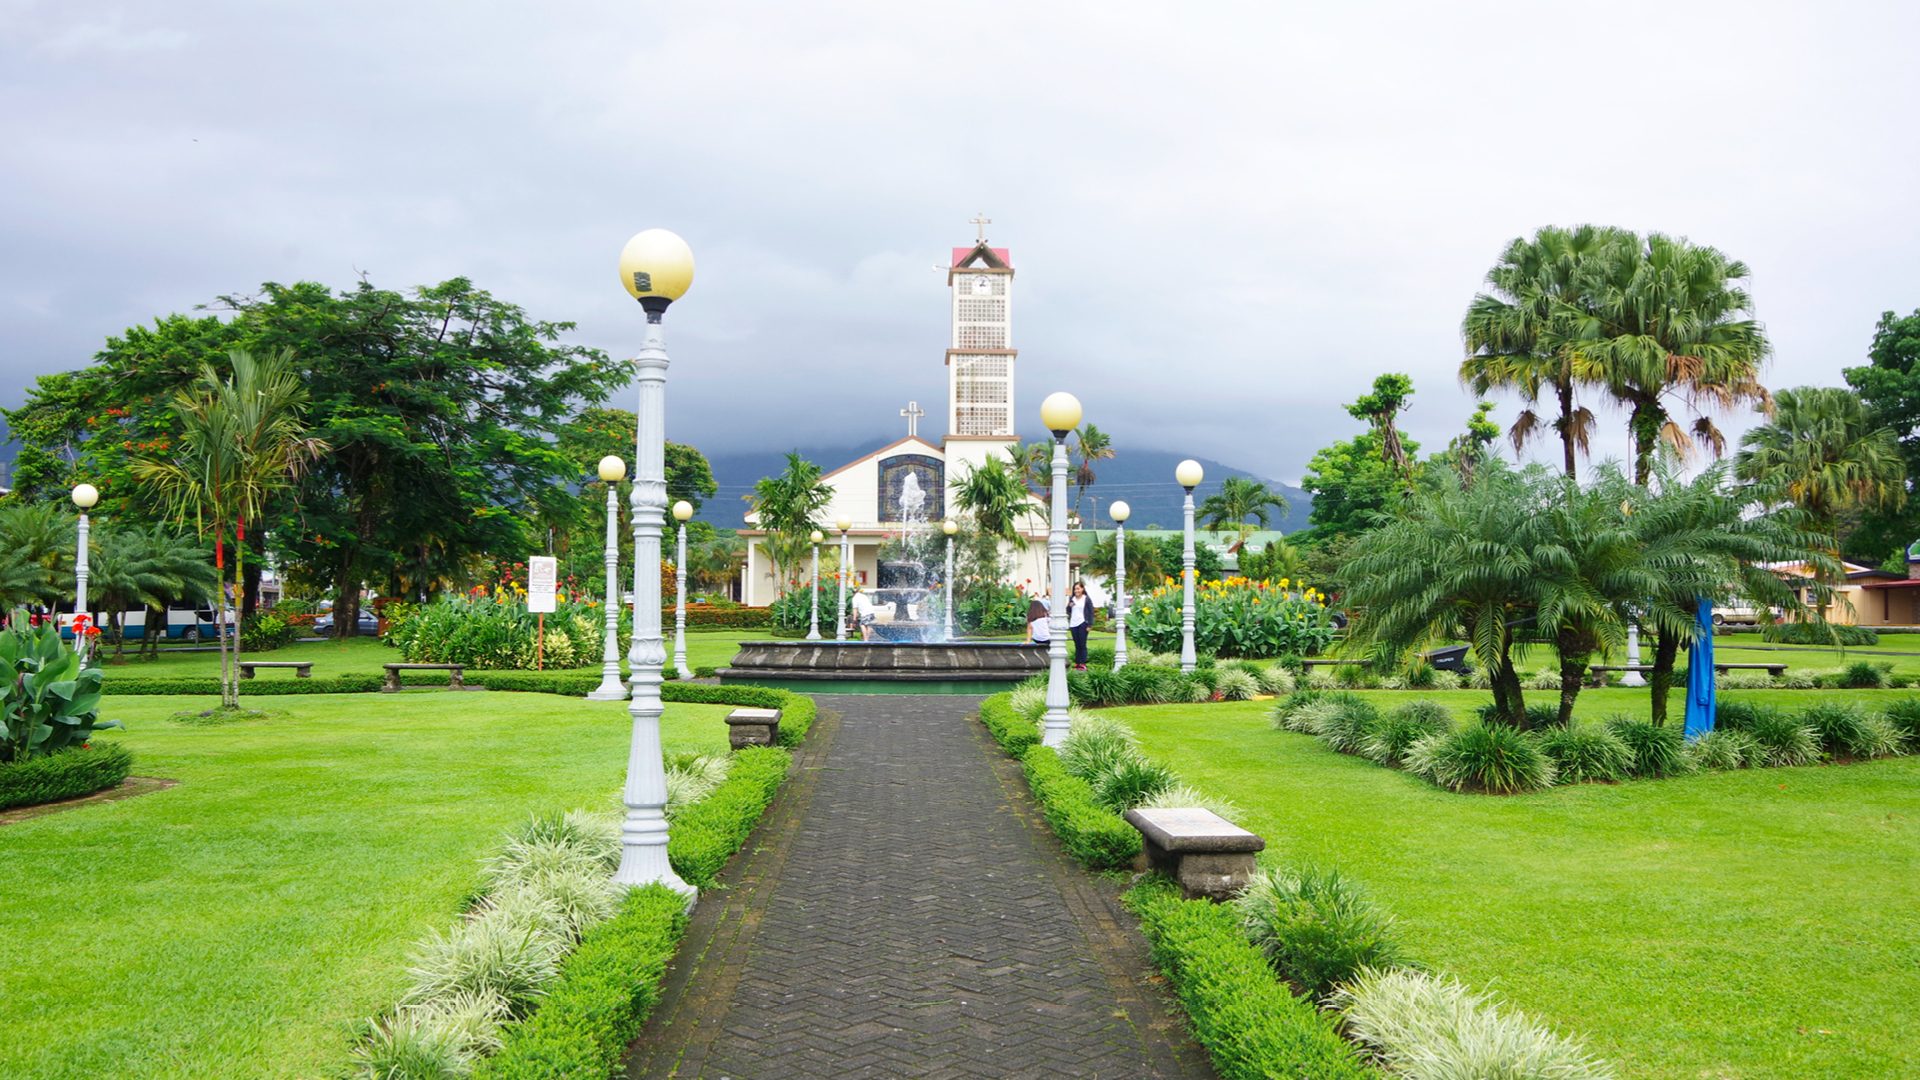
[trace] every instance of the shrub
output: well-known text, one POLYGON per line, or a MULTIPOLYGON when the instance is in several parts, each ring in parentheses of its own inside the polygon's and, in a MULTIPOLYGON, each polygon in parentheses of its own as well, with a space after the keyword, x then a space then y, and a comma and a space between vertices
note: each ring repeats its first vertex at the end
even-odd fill
MULTIPOLYGON (((524 603, 501 594, 493 598, 462 596, 408 608, 402 614, 390 610, 386 642, 397 647, 406 662, 457 663, 479 669, 534 670, 537 661, 546 668, 568 668, 597 660, 602 655, 605 610, 593 602, 566 602, 545 617, 542 634, 539 615, 528 611, 524 603)), ((625 650, 630 627, 622 631, 621 651, 625 650)))
POLYGON ((1076 703, 1096 707, 1126 704, 1130 702, 1126 692, 1128 683, 1118 674, 1112 670, 1090 669, 1084 672, 1070 672, 1069 677, 1070 698, 1076 703))
POLYGON ((1294 995, 1274 974, 1259 950, 1246 940, 1233 907, 1181 899, 1176 888, 1154 879, 1126 893, 1125 902, 1139 917, 1156 965, 1165 973, 1183 1005, 1195 1037, 1207 1050, 1215 1070, 1224 1080, 1265 1080, 1276 1076, 1305 1080, 1358 1080, 1378 1076, 1311 1001, 1294 995))
MULTIPOLYGON (((782 690, 761 687, 668 682, 661 687, 662 699, 667 702, 718 704, 779 709, 781 713, 779 741, 782 747, 796 747, 803 741, 817 714, 817 705, 811 697, 782 690)), ((589 686, 578 692, 583 696, 589 686)), ((500 676, 486 676, 490 680, 500 676)))
POLYGON ((1092 784, 1130 758, 1136 756, 1134 734, 1125 725, 1111 719, 1089 717, 1070 725, 1068 736, 1057 749, 1060 762, 1069 773, 1092 784))
POLYGON ((1017 717, 1032 723, 1038 723, 1045 710, 1045 688, 1040 686, 1021 685, 1010 691, 1007 705, 1017 717))
MULTIPOLYGON (((1041 740, 1037 724, 1038 713, 1032 720, 1014 710, 1014 701, 1026 688, 1007 695, 990 696, 981 703, 979 717, 1000 746, 1010 755, 1018 757, 1041 740)), ((1039 705, 1044 712, 1043 695, 1039 705)))
POLYGON ((1114 647, 1110 646, 1089 647, 1087 664, 1090 671, 1096 669, 1106 669, 1111 670, 1114 664, 1116 655, 1114 647))
POLYGON ((746 839, 783 781, 791 759, 788 751, 780 747, 748 747, 734 752, 728 775, 705 799, 679 812, 672 825, 668 846, 669 862, 683 880, 703 890, 713 885, 721 870, 746 839))
POLYGON ((604 1078, 612 1072, 657 1000, 660 984, 686 925, 686 899, 663 886, 652 885, 626 891, 617 914, 588 933, 564 966, 539 1009, 531 1017, 506 1029, 501 1052, 481 1063, 475 1075, 486 1080, 547 1080, 551 1078, 604 1078))
MULTIPOLYGON (((1330 611, 1316 592, 1285 589, 1276 584, 1233 578, 1218 582, 1203 582, 1196 590, 1195 642, 1197 650, 1225 657, 1269 658, 1288 654, 1315 655, 1327 647, 1335 637, 1330 611)), ((1181 588, 1175 581, 1133 598, 1128 618, 1129 636, 1150 650, 1177 651, 1181 642, 1181 588)))
POLYGON ((1398 768, 1411 745, 1423 738, 1451 731, 1456 726, 1451 712, 1444 706, 1432 701, 1412 701, 1385 713, 1361 742, 1359 753, 1380 765, 1398 768))
POLYGON ((1753 764, 1779 767, 1807 765, 1818 761, 1821 756, 1819 735, 1798 717, 1779 710, 1765 710, 1755 714, 1745 730, 1755 741, 1761 756, 1753 764))
POLYGON ((1293 716, 1302 709, 1326 699, 1329 695, 1328 691, 1320 689, 1303 687, 1296 689, 1277 702, 1270 714, 1276 727, 1297 732, 1305 733, 1308 729, 1303 725, 1297 727, 1293 716))
POLYGON ((1800 722, 1814 732, 1825 754, 1855 756, 1853 748, 1868 741, 1864 729, 1869 714, 1858 705, 1835 702, 1821 702, 1804 709, 1800 714, 1800 722))
POLYGON ((1187 683, 1177 670, 1150 666, 1129 665, 1118 672, 1127 702, 1139 704, 1161 704, 1184 700, 1187 690, 1187 683))
POLYGON ((402 1004, 423 1004, 450 998, 458 994, 495 994, 506 1001, 517 1016, 525 1012, 558 970, 560 943, 544 930, 534 909, 514 905, 485 907, 444 935, 434 931, 418 950, 409 971, 414 981, 402 1004))
POLYGON ((724 781, 731 764, 731 758, 725 755, 683 755, 666 762, 665 774, 667 793, 664 813, 671 820, 677 817, 680 811, 706 798, 724 781))
POLYGON ((131 768, 132 754, 116 741, 68 748, 60 753, 0 763, 0 810, 83 796, 115 786, 125 779, 131 768))
POLYGON ((1832 645, 1849 646, 1876 645, 1879 641, 1878 632, 1868 627, 1820 623, 1793 622, 1770 624, 1762 629, 1761 637, 1766 642, 1808 645, 1832 645))
POLYGON ((1743 670, 1729 672, 1716 676, 1716 685, 1719 690, 1744 690, 1769 689, 1775 687, 1775 679, 1766 671, 1748 671, 1743 670))
POLYGON ((1543 669, 1524 680, 1522 684, 1524 689, 1535 690, 1558 690, 1562 688, 1562 679, 1560 673, 1553 668, 1543 669))
MULTIPOLYGON (((382 690, 382 678, 377 675, 346 674, 338 676, 296 679, 253 680, 241 683, 243 697, 297 694, 371 693, 382 690)), ((220 694, 219 680, 213 677, 161 678, 127 675, 116 672, 102 684, 102 693, 108 695, 170 695, 215 696, 220 694)))
POLYGON ((1554 766, 1528 736, 1508 726, 1474 723, 1446 733, 1429 736, 1412 744, 1404 757, 1407 770, 1455 791, 1474 790, 1498 794, 1522 793, 1551 787, 1555 777, 1554 766))
POLYGON ((1887 720, 1904 735, 1908 745, 1920 746, 1920 697, 1906 697, 1895 702, 1886 709, 1885 714, 1887 720))
POLYGON ((1554 762, 1557 783, 1571 783, 1594 781, 1614 782, 1627 779, 1633 774, 1634 752, 1624 740, 1607 727, 1587 724, 1577 724, 1562 728, 1546 728, 1535 737, 1543 753, 1554 762))
POLYGON ((1716 728, 1687 743, 1685 749, 1693 766, 1702 769, 1728 770, 1764 763, 1764 753, 1754 736, 1744 729, 1716 728))
POLYGON ((1455 980, 1404 969, 1367 972, 1335 993, 1330 1004, 1344 1014, 1349 1035, 1374 1051, 1394 1074, 1440 1078, 1511 1078, 1515 1080, 1611 1080, 1613 1072, 1603 1063, 1593 1058, 1576 1042, 1555 1033, 1518 1013, 1503 1010, 1488 996, 1474 994, 1455 980))
POLYGON ((1113 814, 1121 814, 1173 786, 1177 781, 1176 775, 1166 766, 1131 754, 1117 762, 1107 771, 1090 780, 1096 802, 1113 814))
POLYGON ((1907 752, 1907 737, 1903 731, 1883 715, 1870 713, 1863 719, 1852 742, 1847 747, 1848 756, 1862 760, 1901 755, 1907 752))
POLYGON ((1237 804, 1228 799, 1215 796, 1183 783, 1176 783, 1138 803, 1139 808, 1199 808, 1209 810, 1224 819, 1237 823, 1244 812, 1237 804))
POLYGON ((284 615, 267 609, 245 618, 242 623, 240 638, 240 646, 243 652, 258 652, 271 651, 292 643, 297 639, 299 631, 284 615))
POLYGON ((1762 714, 1779 711, 1774 707, 1740 699, 1732 699, 1716 695, 1714 726, 1716 730, 1749 730, 1762 714))
POLYGON ((1643 778, 1657 778, 1683 774, 1691 770, 1691 763, 1684 751, 1683 731, 1678 727, 1654 724, 1651 720, 1616 714, 1605 721, 1607 729, 1625 743, 1632 753, 1631 775, 1643 778))
POLYGON ((1067 773, 1053 749, 1031 744, 1020 757, 1028 782, 1048 821, 1070 854, 1084 865, 1095 870, 1122 869, 1130 866, 1141 850, 1140 834, 1122 819, 1096 802, 1092 788, 1084 780, 1067 773))
POLYGON ((34 628, 17 612, 0 633, 0 677, 6 680, 4 694, 0 696, 0 763, 27 760, 84 745, 96 729, 120 726, 115 722, 101 722, 98 718, 103 672, 97 667, 83 666, 78 654, 62 640, 58 627, 50 620, 34 628))
POLYGON ((353 1053, 351 1076, 358 1080, 437 1080, 471 1075, 478 1056, 469 1046, 469 1034, 456 1026, 443 1023, 435 1011, 409 1008, 385 1018, 363 1022, 353 1053))
POLYGON ((1262 692, 1276 695, 1292 693, 1295 688, 1295 677, 1286 669, 1277 664, 1262 668, 1257 677, 1262 692))
POLYGON ((1380 719, 1378 709, 1369 702, 1354 695, 1345 695, 1344 700, 1330 701, 1330 707, 1315 713, 1312 732, 1339 753, 1358 754, 1380 719))
POLYGON ((1841 672, 1839 682, 1842 687, 1854 689, 1883 689, 1887 687, 1892 666, 1890 663, 1879 663, 1864 660, 1851 663, 1841 672))
POLYGON ((1260 693, 1260 685, 1255 675, 1243 670, 1227 669, 1220 672, 1215 684, 1215 692, 1221 700, 1232 701, 1250 700, 1260 693))
POLYGON ((1818 685, 1819 673, 1803 669, 1789 669, 1778 682, 1779 687, 1787 689, 1813 689, 1818 685))
POLYGON ((1365 968, 1392 968, 1406 963, 1394 931, 1393 920, 1365 897, 1358 885, 1332 869, 1305 867, 1297 869, 1270 869, 1255 875, 1233 903, 1249 940, 1259 947, 1277 972, 1310 998, 1319 999, 1337 984, 1349 981, 1365 968))
MULTIPOLYGON (((730 606, 725 607, 691 604, 686 609, 686 624, 689 630, 698 629, 723 628, 748 629, 771 628, 771 609, 760 607, 730 606)), ((663 625, 672 627, 674 618, 674 612, 670 607, 663 610, 663 625)))

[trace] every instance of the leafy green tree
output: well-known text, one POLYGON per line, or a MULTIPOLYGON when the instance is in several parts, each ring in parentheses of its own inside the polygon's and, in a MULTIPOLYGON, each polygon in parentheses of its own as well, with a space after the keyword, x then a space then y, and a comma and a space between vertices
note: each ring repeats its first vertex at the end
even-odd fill
POLYGON ((1387 373, 1376 377, 1371 391, 1346 407, 1354 418, 1367 421, 1378 436, 1380 449, 1384 462, 1410 486, 1412 479, 1411 453, 1403 444, 1397 429, 1397 417, 1406 407, 1414 391, 1410 377, 1403 374, 1387 373))
POLYGON ((1305 554, 1300 548, 1276 538, 1257 551, 1248 551, 1243 547, 1238 560, 1240 574, 1252 580, 1303 582, 1309 579, 1309 564, 1305 554))
POLYGON ((1646 485, 1654 471, 1656 447, 1663 444, 1683 458, 1703 442, 1716 458, 1724 449, 1724 438, 1707 413, 1747 403, 1766 403, 1768 395, 1757 376, 1770 350, 1763 328, 1752 316, 1752 301, 1742 284, 1750 274, 1746 265, 1714 249, 1655 233, 1633 243, 1611 244, 1588 263, 1595 271, 1583 289, 1585 296, 1571 329, 1578 366, 1628 410, 1635 482, 1646 485), (1682 427, 1668 405, 1676 399, 1696 415, 1691 430, 1682 427))
POLYGON ((977 529, 999 541, 1015 544, 1022 543, 1021 527, 1036 511, 1033 493, 1019 472, 1019 462, 989 455, 980 465, 972 468, 955 484, 953 498, 956 508, 970 515, 977 529))
MULTIPOLYGON (((224 547, 231 541, 243 541, 246 522, 258 522, 272 500, 292 487, 308 463, 328 449, 325 441, 309 436, 303 414, 308 397, 289 353, 256 356, 239 348, 229 354, 227 371, 206 363, 194 385, 175 394, 173 405, 181 432, 178 448, 164 460, 147 458, 134 461, 131 471, 136 482, 148 485, 177 522, 191 522, 197 534, 214 539, 216 571, 224 568, 224 547)), ((216 622, 219 632, 223 706, 238 708, 238 636, 234 637, 229 658, 227 626, 228 599, 223 588, 216 592, 216 622)), ((235 543, 235 597, 243 591, 244 547, 235 543)))
MULTIPOLYGON (((632 466, 637 423, 633 411, 593 406, 582 410, 557 432, 556 446, 578 469, 576 498, 557 507, 558 516, 544 524, 554 537, 554 552, 562 559, 563 578, 572 578, 576 584, 599 581, 603 574, 605 515, 605 486, 597 478, 597 464, 602 457, 615 456, 632 466)), ((719 490, 706 457, 690 444, 665 443, 665 469, 669 506, 682 499, 694 506, 697 515, 688 524, 690 574, 696 561, 695 552, 716 539, 714 527, 699 516, 699 509, 719 490)), ((621 565, 632 566, 632 539, 630 519, 631 473, 616 485, 617 540, 621 565)))
POLYGON ((757 518, 758 527, 767 531, 762 543, 772 563, 776 581, 786 582, 786 571, 796 565, 811 549, 810 533, 821 526, 819 516, 831 502, 835 490, 822 481, 823 469, 795 452, 788 452, 786 467, 780 474, 758 480, 753 493, 746 498, 757 518))
MULTIPOLYGON (((1368 431, 1348 440, 1339 441, 1316 452, 1309 463, 1300 485, 1313 496, 1308 520, 1317 537, 1328 538, 1359 535, 1398 509, 1403 499, 1404 481, 1386 462, 1378 432, 1368 431)), ((1409 456, 1418 451, 1418 443, 1402 438, 1402 451, 1409 456)))
POLYGON ((1491 420, 1489 415, 1493 406, 1491 402, 1481 401, 1468 419, 1465 432, 1450 441, 1447 449, 1435 459, 1451 466, 1458 474, 1463 485, 1472 485, 1476 469, 1489 458, 1492 444, 1500 436, 1499 426, 1491 420))
POLYGON ((1587 312, 1587 289, 1594 272, 1589 263, 1622 244, 1633 245, 1634 237, 1622 230, 1584 225, 1569 229, 1550 226, 1539 229, 1533 238, 1514 238, 1486 278, 1490 291, 1475 296, 1461 325, 1468 356, 1460 368, 1460 379, 1479 395, 1501 390, 1515 392, 1526 405, 1508 432, 1517 453, 1545 427, 1550 427, 1562 444, 1563 472, 1570 477, 1576 473, 1578 455, 1587 451, 1594 422, 1593 412, 1576 402, 1576 392, 1584 377, 1576 346, 1583 315, 1587 312), (1550 420, 1544 421, 1534 407, 1550 395, 1555 409, 1550 420))
POLYGON ((1288 501, 1261 481, 1241 476, 1228 476, 1215 493, 1206 497, 1198 509, 1199 518, 1205 527, 1212 529, 1234 528, 1242 543, 1256 530, 1249 519, 1260 529, 1271 529, 1272 511, 1276 510, 1283 515, 1288 511, 1288 501))
MULTIPOLYGON (((1844 378, 1867 407, 1873 424, 1891 429, 1897 439, 1906 467, 1909 495, 1914 481, 1920 478, 1920 308, 1905 317, 1888 310, 1879 318, 1868 352, 1869 364, 1844 369, 1844 378)), ((1866 512, 1846 540, 1845 549, 1848 555, 1877 563, 1891 556, 1898 559, 1904 547, 1920 536, 1920 500, 1908 498, 1902 508, 1866 512)))
POLYGON ((1846 388, 1802 387, 1778 392, 1772 418, 1743 435, 1735 469, 1740 480, 1774 486, 1808 514, 1812 526, 1824 534, 1837 537, 1842 516, 1853 511, 1884 512, 1897 510, 1905 500, 1907 473, 1893 429, 1875 425, 1862 401, 1846 388))

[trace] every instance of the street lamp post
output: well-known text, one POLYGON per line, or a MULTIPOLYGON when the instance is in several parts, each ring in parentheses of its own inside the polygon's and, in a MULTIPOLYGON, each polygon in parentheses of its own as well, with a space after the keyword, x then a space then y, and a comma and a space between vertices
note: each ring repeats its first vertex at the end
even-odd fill
POLYGON ((1181 672, 1190 674, 1196 669, 1197 661, 1194 638, 1195 630, 1195 540, 1193 491, 1204 479, 1203 467, 1196 461, 1188 458, 1176 467, 1176 480, 1184 488, 1183 515, 1183 586, 1181 672))
POLYGON ((1067 738, 1069 727, 1065 637, 1068 631, 1067 609, 1068 539, 1066 517, 1066 496, 1068 461, 1065 438, 1081 422, 1082 404, 1070 393, 1058 392, 1049 395, 1041 404, 1042 421, 1054 438, 1051 468, 1050 529, 1048 549, 1050 566, 1049 673, 1042 724, 1042 745, 1059 748, 1067 738))
POLYGON ((694 510, 689 501, 681 500, 673 503, 672 514, 677 523, 676 572, 676 598, 673 660, 679 679, 691 679, 694 671, 688 666, 685 639, 686 597, 686 524, 692 517, 694 510))
POLYGON ((812 567, 810 627, 805 640, 814 641, 822 640, 818 629, 819 587, 819 549, 825 535, 817 529, 811 532, 810 537, 812 548, 812 567))
POLYGON ((608 455, 598 463, 598 476, 606 485, 605 569, 606 581, 605 619, 602 680, 599 686, 587 695, 588 700, 610 701, 627 699, 628 691, 621 678, 617 642, 619 611, 618 588, 618 519, 617 484, 626 477, 626 464, 619 456, 608 455))
POLYGON ((946 555, 944 625, 944 640, 953 640, 953 614, 955 598, 954 577, 954 539, 959 529, 958 522, 951 518, 943 520, 942 530, 946 537, 946 555))
POLYGON ((640 303, 646 314, 645 338, 634 362, 637 391, 635 471, 631 497, 634 550, 634 616, 630 652, 632 730, 626 782, 623 791, 622 854, 613 881, 625 887, 659 883, 693 899, 698 892, 675 874, 668 859, 668 827, 664 812, 667 795, 660 732, 662 670, 667 657, 662 641, 660 581, 661 531, 667 507, 664 454, 665 384, 669 363, 661 327, 664 313, 689 288, 695 271, 691 251, 682 239, 668 230, 650 229, 632 236, 621 252, 618 271, 624 289, 640 303))
POLYGON ((841 517, 835 522, 840 538, 840 566, 838 590, 838 599, 835 611, 836 640, 845 642, 847 630, 846 607, 848 580, 851 570, 851 554, 848 539, 848 533, 852 523, 849 518, 841 517))
POLYGON ((74 636, 76 652, 84 665, 88 650, 86 635, 80 632, 79 616, 87 613, 89 569, 89 542, 90 524, 87 511, 98 503, 99 491, 92 484, 82 483, 72 488, 71 499, 79 511, 77 524, 76 587, 74 636))
POLYGON ((1646 685, 1645 679, 1637 669, 1641 664, 1639 628, 1633 613, 1629 610, 1629 619, 1627 653, 1628 670, 1622 675, 1621 684, 1627 687, 1641 687, 1646 685))
POLYGON ((1125 535, 1124 524, 1131 514, 1128 502, 1117 500, 1110 507, 1110 515, 1116 523, 1115 595, 1114 608, 1116 631, 1116 643, 1113 667, 1117 672, 1127 664, 1127 645, 1126 628, 1127 600, 1125 588, 1125 535))

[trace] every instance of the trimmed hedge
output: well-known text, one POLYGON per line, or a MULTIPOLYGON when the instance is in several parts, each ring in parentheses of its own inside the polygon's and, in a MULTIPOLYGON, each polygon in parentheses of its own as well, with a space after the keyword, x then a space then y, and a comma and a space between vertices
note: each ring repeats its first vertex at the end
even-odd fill
POLYGON ((1010 696, 1005 693, 985 698, 980 707, 979 716, 994 738, 1010 756, 1021 759, 1029 748, 1041 742, 1037 726, 1016 714, 1012 708, 1010 696))
POLYGON ((711 887, 731 856, 740 848, 784 780, 792 757, 781 747, 751 747, 735 751, 726 779, 707 797, 678 813, 671 824, 667 854, 674 870, 687 882, 702 889, 711 887))
POLYGON ((617 915, 588 932, 532 1015, 505 1029, 503 1049, 476 1068, 475 1077, 496 1080, 606 1080, 658 1000, 661 982, 686 927, 686 899, 659 884, 630 890, 617 915))
POLYGON ((798 746, 810 728, 817 714, 817 707, 813 699, 804 695, 778 689, 741 685, 719 685, 669 682, 662 685, 663 701, 686 703, 721 704, 782 710, 780 725, 780 745, 788 747, 798 746))
POLYGON ((1181 899, 1178 890, 1163 879, 1151 879, 1126 893, 1123 900, 1140 918, 1155 961, 1171 981, 1187 1013, 1195 1035, 1206 1048, 1219 1075, 1227 1080, 1264 1080, 1271 1077, 1335 1080, 1378 1077, 1363 1061, 1358 1049, 1339 1035, 1331 1018, 1319 1012, 1312 1001, 1297 996, 1276 976, 1257 947, 1249 943, 1234 907, 1181 899))
MULTIPOLYGON (((772 622, 771 610, 766 607, 746 607, 724 608, 690 606, 686 609, 686 625, 689 630, 698 629, 731 628, 758 629, 771 627, 772 622)), ((676 620, 673 607, 665 607, 662 614, 662 625, 670 630, 676 620)))
POLYGON ((132 755, 128 749, 116 742, 103 742, 87 748, 73 747, 54 754, 0 764, 0 810, 44 803, 91 794, 119 784, 131 771, 132 755))
MULTIPOLYGON (((367 693, 380 691, 382 683, 380 675, 344 674, 338 676, 303 679, 285 678, 242 680, 241 697, 301 694, 367 693)), ((110 695, 194 695, 217 696, 221 693, 218 677, 159 678, 109 674, 102 685, 102 693, 110 695)))
POLYGON ((1068 773, 1053 749, 1033 744, 1019 757, 1034 795, 1040 803, 1045 817, 1070 853, 1084 865, 1094 870, 1125 869, 1143 852, 1140 833, 1120 816, 1099 805, 1089 783, 1068 773))

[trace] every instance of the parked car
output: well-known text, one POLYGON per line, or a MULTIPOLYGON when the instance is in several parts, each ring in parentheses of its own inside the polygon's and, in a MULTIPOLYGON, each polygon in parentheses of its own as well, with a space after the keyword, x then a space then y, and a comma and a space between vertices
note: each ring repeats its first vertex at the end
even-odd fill
MULTIPOLYGON (((372 611, 362 608, 358 614, 356 633, 366 636, 378 635, 378 618, 372 611)), ((313 628, 317 635, 332 636, 334 629, 334 614, 329 611, 315 618, 313 628)))
POLYGON ((1764 621, 1777 621, 1785 615, 1781 608, 1758 608, 1744 602, 1737 601, 1727 606, 1714 608, 1711 619, 1714 626, 1737 625, 1756 625, 1764 621))

